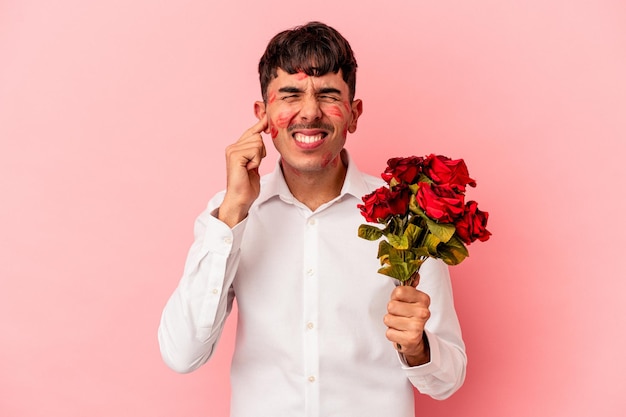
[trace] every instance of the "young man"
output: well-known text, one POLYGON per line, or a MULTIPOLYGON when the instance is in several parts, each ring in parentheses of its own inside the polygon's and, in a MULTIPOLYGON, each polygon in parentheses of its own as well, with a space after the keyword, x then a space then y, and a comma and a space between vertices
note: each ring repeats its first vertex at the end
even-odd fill
POLYGON ((159 341, 164 361, 177 372, 193 372, 210 358, 236 296, 238 303, 237 340, 231 368, 231 416, 360 416, 414 416, 413 385, 422 393, 440 399, 448 397, 464 383, 466 355, 454 306, 448 269, 443 263, 429 258, 421 268, 418 288, 399 286, 397 282, 377 273, 376 245, 357 237, 357 228, 364 221, 356 206, 362 196, 381 186, 383 180, 360 173, 344 149, 347 134, 354 132, 363 109, 361 100, 354 99, 357 65, 348 42, 334 29, 316 21, 275 35, 258 64, 263 100, 254 104, 258 122, 226 149, 227 171, 226 190, 216 195, 196 221, 195 236, 180 283, 164 309, 159 331, 159 341), (260 178, 257 170, 266 153, 262 133, 269 134, 281 157, 273 173, 260 178))

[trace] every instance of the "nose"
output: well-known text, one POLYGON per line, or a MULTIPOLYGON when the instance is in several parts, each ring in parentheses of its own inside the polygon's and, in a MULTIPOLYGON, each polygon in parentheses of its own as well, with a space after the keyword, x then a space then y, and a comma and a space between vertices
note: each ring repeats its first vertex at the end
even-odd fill
POLYGON ((302 120, 310 122, 312 121, 319 120, 322 116, 319 100, 315 96, 311 95, 306 95, 303 99, 301 108, 299 114, 302 120))

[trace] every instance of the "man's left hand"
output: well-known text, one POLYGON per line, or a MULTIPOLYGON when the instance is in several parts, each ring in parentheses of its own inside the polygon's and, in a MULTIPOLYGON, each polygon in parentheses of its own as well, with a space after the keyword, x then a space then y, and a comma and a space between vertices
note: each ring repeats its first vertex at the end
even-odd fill
POLYGON ((430 353, 424 330, 425 323, 430 318, 430 297, 425 293, 411 286, 398 286, 393 290, 387 309, 388 313, 384 316, 384 322, 388 329, 385 335, 405 357, 409 366, 419 366, 430 361, 430 353))

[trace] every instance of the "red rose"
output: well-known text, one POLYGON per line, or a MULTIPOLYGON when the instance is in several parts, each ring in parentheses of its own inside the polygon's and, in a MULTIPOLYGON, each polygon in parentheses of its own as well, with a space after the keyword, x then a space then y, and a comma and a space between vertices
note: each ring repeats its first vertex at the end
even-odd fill
POLYGON ((387 204, 392 215, 405 215, 408 211, 411 193, 408 185, 401 183, 392 188, 389 192, 387 204))
POLYGON ((476 201, 469 201, 465 207, 465 213, 456 222, 456 232, 460 239, 467 244, 469 244, 476 240, 484 241, 488 240, 491 234, 486 228, 488 217, 488 212, 483 212, 478 209, 476 201))
POLYGON ((386 187, 381 187, 366 196, 362 197, 364 204, 357 205, 365 219, 369 222, 377 222, 381 219, 384 220, 393 215, 403 215, 407 213, 411 195, 408 186, 404 185, 398 185, 391 190, 386 187))
POLYGON ((389 195, 389 189, 386 187, 381 187, 369 194, 362 197, 364 204, 357 205, 365 219, 369 222, 378 222, 379 219, 385 219, 392 214, 387 203, 389 195))
POLYGON ((424 161, 424 173, 435 183, 439 185, 447 184, 464 191, 467 184, 475 188, 476 182, 469 175, 467 167, 463 159, 453 160, 445 156, 430 154, 424 161))
POLYGON ((451 185, 440 185, 425 183, 420 183, 416 198, 418 204, 428 217, 439 222, 446 223, 450 223, 459 217, 464 213, 464 195, 455 191, 451 185))
POLYGON ((381 176, 389 184, 394 177, 398 182, 404 182, 410 184, 415 183, 422 171, 422 164, 424 159, 421 157, 412 156, 405 158, 392 158, 387 161, 388 166, 381 176))

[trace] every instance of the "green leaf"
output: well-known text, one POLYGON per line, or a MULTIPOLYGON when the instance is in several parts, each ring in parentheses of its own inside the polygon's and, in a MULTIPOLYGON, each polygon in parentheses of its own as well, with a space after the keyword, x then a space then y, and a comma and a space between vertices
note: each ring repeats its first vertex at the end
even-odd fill
POLYGON ((438 250, 439 256, 446 264, 451 265, 457 265, 461 263, 465 258, 469 256, 469 253, 463 242, 456 236, 455 236, 446 243, 439 245, 438 250))
POLYGON ((396 249, 405 250, 409 248, 409 242, 408 237, 404 234, 400 236, 393 234, 388 234, 386 236, 390 244, 396 249))
POLYGON ((425 215, 417 203, 415 193, 414 193, 410 196, 409 205, 409 210, 413 213, 421 216, 425 216, 425 215))
POLYGON ((411 261, 409 264, 414 266, 414 272, 418 270, 425 261, 428 258, 426 257, 421 257, 421 258, 411 261))
POLYGON ((404 282, 410 278, 411 274, 409 274, 406 262, 401 264, 395 264, 388 266, 380 268, 378 272, 384 275, 386 275, 404 282))
POLYGON ((358 236, 364 239, 372 241, 377 240, 383 236, 383 232, 378 228, 371 225, 363 224, 358 227, 358 236))
POLYGON ((412 249, 413 259, 418 259, 431 256, 429 252, 428 253, 428 248, 424 246, 421 247, 412 249))
POLYGON ((418 179, 418 183, 420 182, 424 182, 429 184, 433 184, 434 183, 429 177, 422 173, 419 177, 418 179))
POLYGON ((431 256, 436 257, 438 254, 438 247, 441 242, 441 240, 433 234, 429 233, 426 237, 424 245, 430 257, 431 256))
POLYGON ((399 264, 404 262, 405 260, 405 252, 407 252, 403 250, 399 250, 393 247, 390 247, 389 252, 389 260, 390 264, 399 264))
POLYGON ((420 233, 422 229, 416 225, 412 223, 409 223, 404 233, 408 240, 408 244, 411 248, 418 240, 420 233))
POLYGON ((392 248, 390 244, 385 240, 381 240, 379 244, 379 248, 377 257, 380 259, 381 266, 382 265, 386 263, 388 264, 389 253, 392 248))
POLYGON ((426 221, 429 231, 438 238, 441 242, 446 243, 451 239, 454 234, 456 230, 454 224, 446 223, 438 223, 428 218, 427 217, 426 221))

